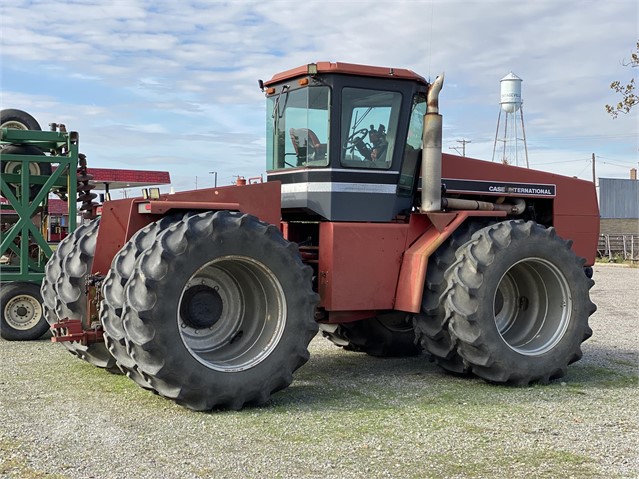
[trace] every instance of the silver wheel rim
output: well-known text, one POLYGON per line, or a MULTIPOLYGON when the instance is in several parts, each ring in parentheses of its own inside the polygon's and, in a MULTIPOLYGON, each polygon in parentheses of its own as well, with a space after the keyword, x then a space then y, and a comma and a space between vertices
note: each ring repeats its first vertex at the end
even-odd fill
POLYGON ((548 261, 540 258, 528 258, 513 265, 501 278, 493 300, 493 308, 495 324, 502 339, 511 349, 523 355, 534 356, 541 355, 553 349, 564 336, 571 319, 572 301, 568 281, 562 272, 554 265, 548 261))
POLYGON ((42 317, 42 306, 38 300, 32 296, 24 294, 12 298, 4 305, 4 316, 6 321, 13 329, 23 331, 28 330, 36 326, 40 321, 42 317))
MULTIPOLYGON (((21 172, 23 164, 20 162, 6 162, 3 172, 7 174, 18 174, 21 172)), ((38 163, 33 162, 29 162, 29 169, 30 175, 40 175, 40 167, 38 163)))
MULTIPOLYGON (((28 130, 26 125, 20 122, 14 120, 10 120, 0 124, 0 128, 14 129, 21 130, 28 130)), ((8 174, 15 173, 20 173, 22 166, 22 162, 7 162, 4 168, 3 172, 8 174)), ((40 168, 38 164, 30 161, 29 165, 30 175, 40 175, 40 168)))
POLYGON ((286 323, 286 303, 284 291, 272 271, 263 264, 251 258, 240 256, 225 256, 210 262, 195 273, 183 288, 178 307, 177 321, 182 341, 192 356, 208 368, 226 372, 235 372, 252 368, 268 357, 279 343, 286 323))
POLYGON ((21 130, 28 130, 27 126, 24 124, 20 122, 14 120, 10 120, 0 124, 0 128, 14 129, 21 130))

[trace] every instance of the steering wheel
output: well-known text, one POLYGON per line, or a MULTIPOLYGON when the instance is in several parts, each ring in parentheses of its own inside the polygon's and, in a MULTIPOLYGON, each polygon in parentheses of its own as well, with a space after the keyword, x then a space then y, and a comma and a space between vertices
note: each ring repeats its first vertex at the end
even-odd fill
POLYGON ((346 141, 344 146, 346 153, 353 152, 353 154, 356 149, 360 155, 366 160, 371 160, 371 156, 372 152, 370 145, 365 142, 364 140, 369 133, 369 129, 364 128, 353 133, 346 141))
POLYGON ((366 127, 355 132, 351 135, 349 137, 346 141, 344 146, 347 150, 351 150, 355 148, 357 144, 360 144, 365 139, 369 132, 369 131, 366 127))

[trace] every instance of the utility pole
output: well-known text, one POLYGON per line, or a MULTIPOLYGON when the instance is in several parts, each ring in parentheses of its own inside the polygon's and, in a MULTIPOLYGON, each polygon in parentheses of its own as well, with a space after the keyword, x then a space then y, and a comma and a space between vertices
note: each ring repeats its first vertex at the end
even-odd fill
POLYGON ((462 139, 460 140, 456 140, 457 143, 461 143, 462 147, 462 151, 461 152, 459 151, 459 147, 454 147, 456 146, 449 147, 449 149, 453 149, 465 157, 466 145, 467 143, 471 143, 473 141, 469 140, 462 139))
POLYGON ((214 174, 214 186, 217 187, 217 171, 210 171, 209 174, 214 174))
POLYGON ((592 180, 594 185, 596 186, 596 169, 595 160, 596 156, 595 153, 592 153, 592 180))

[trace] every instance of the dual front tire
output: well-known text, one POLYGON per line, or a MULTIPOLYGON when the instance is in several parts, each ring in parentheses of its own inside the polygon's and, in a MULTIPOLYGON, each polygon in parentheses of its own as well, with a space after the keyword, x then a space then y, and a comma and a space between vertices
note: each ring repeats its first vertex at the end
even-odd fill
MULTIPOLYGON (((309 359, 308 344, 318 330, 313 314, 318 297, 312 290, 311 268, 302 264, 296 245, 284 240, 278 228, 241 213, 222 211, 165 218, 139 231, 114 258, 111 270, 103 282, 100 318, 103 324, 106 343, 96 343, 93 347, 101 346, 125 374, 141 385, 194 410, 209 410, 217 408, 239 409, 248 404, 262 405, 277 391, 292 383, 293 372, 309 359)), ((49 278, 43 291, 47 290, 48 311, 60 309, 49 290, 61 290, 61 284, 49 278)))
POLYGON ((192 409, 205 410, 216 408, 240 409, 246 404, 264 404, 274 392, 289 386, 294 372, 309 359, 308 344, 317 331, 314 313, 317 296, 311 289, 311 269, 301 263, 296 245, 286 241, 275 226, 266 224, 249 215, 229 212, 216 212, 191 216, 169 226, 136 261, 135 272, 125 286, 125 301, 122 316, 128 350, 139 369, 158 393, 192 409))

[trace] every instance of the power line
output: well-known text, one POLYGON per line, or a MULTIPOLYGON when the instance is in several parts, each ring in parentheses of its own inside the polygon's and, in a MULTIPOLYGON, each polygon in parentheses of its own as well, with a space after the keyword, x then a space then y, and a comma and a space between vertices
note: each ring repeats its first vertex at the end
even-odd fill
MULTIPOLYGON (((606 160, 615 161, 617 161, 621 163, 625 163, 626 161, 627 160, 622 160, 609 158, 607 157, 603 157, 599 155, 596 155, 597 157, 598 158, 606 160)), ((631 164, 634 164, 635 162, 634 160, 630 160, 631 164)))
POLYGON ((590 159, 587 164, 585 166, 576 176, 579 177, 588 167, 591 163, 590 159))
POLYGON ((633 165, 621 165, 609 162, 604 161, 600 161, 600 163, 606 164, 612 166, 627 169, 629 168, 633 165))
POLYGON ((586 161, 590 161, 590 159, 586 158, 580 158, 582 159, 564 160, 552 162, 540 163, 535 163, 534 167, 535 166, 541 166, 546 165, 559 164, 575 162, 586 161))
POLYGON ((537 137, 546 140, 572 140, 595 139, 615 139, 634 138, 637 136, 633 134, 606 135, 585 135, 563 136, 549 136, 541 134, 538 134, 537 137))

